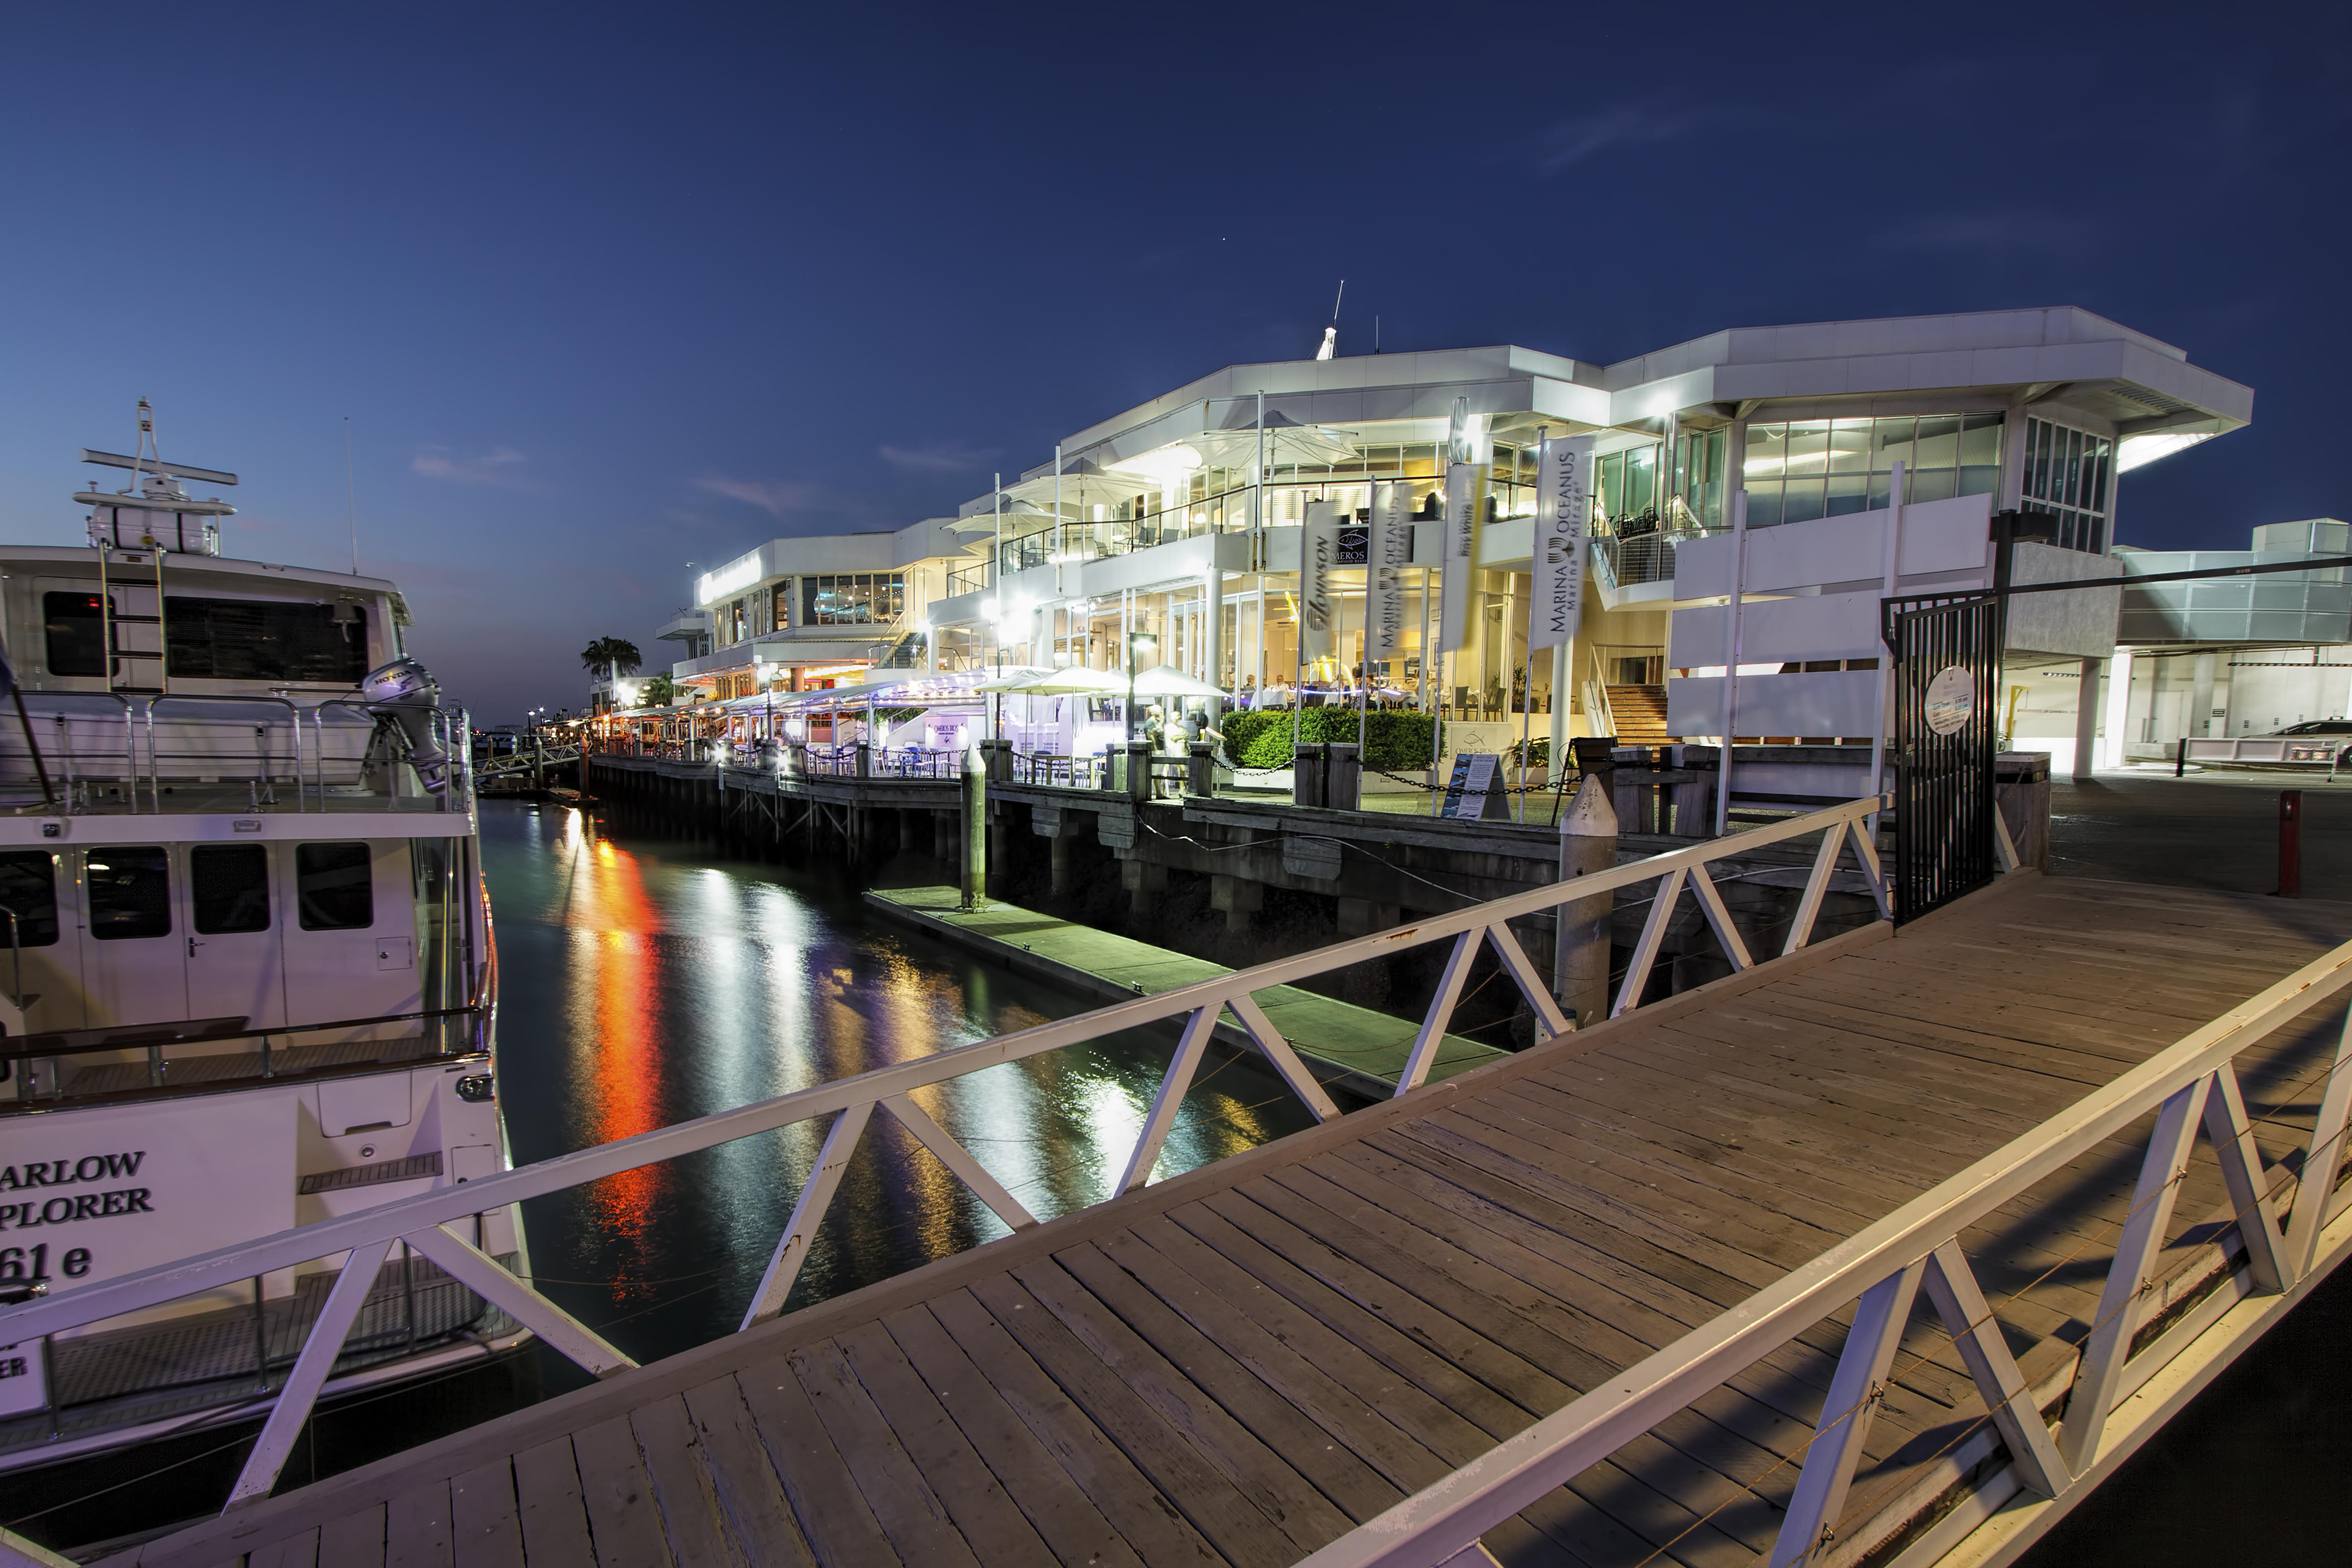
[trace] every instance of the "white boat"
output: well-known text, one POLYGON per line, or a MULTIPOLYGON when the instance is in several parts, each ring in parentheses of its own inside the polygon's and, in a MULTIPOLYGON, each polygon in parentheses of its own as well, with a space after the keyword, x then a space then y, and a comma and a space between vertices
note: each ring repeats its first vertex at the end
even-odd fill
MULTIPOLYGON (((159 462, 144 436, 133 458, 85 451, 84 461, 131 470, 128 489, 86 490, 89 547, 0 546, 0 626, 17 689, 0 700, 0 1302, 65 1290, 507 1168, 492 1067, 496 963, 481 878, 467 721, 403 647, 407 607, 390 581, 221 556, 218 522, 235 509, 188 490, 235 484, 235 476, 159 462)), ((252 1415, 286 1374, 340 1261, 333 1258, 70 1335, 0 1349, 0 1471, 252 1415)), ((529 1336, 422 1258, 397 1252, 381 1274, 327 1391, 331 1396, 505 1352, 529 1336)), ((473 1241, 519 1272, 528 1268, 519 1215, 501 1209, 478 1216, 473 1241)))

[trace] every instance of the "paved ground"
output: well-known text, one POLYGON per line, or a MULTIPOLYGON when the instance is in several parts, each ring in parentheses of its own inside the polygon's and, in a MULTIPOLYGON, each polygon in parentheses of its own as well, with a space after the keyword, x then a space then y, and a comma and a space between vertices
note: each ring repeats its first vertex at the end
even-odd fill
POLYGON ((2107 773, 2084 784, 2060 778, 2052 784, 2053 875, 2091 877, 2257 894, 2273 893, 2278 884, 2278 798, 2282 789, 2301 788, 2304 796, 2302 889, 2306 899, 2352 900, 2352 784, 2266 773, 2209 772, 2180 780, 2153 768, 2146 772, 2107 773))

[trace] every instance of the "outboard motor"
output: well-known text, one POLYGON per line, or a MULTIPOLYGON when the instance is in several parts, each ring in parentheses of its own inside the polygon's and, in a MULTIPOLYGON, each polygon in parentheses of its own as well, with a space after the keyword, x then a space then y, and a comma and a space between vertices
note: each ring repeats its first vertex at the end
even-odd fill
POLYGON ((408 759, 425 787, 437 797, 448 789, 448 754, 434 736, 433 722, 441 693, 437 682, 417 659, 404 657, 379 667, 365 676, 359 688, 367 711, 377 719, 380 728, 387 724, 396 729, 404 742, 408 759))

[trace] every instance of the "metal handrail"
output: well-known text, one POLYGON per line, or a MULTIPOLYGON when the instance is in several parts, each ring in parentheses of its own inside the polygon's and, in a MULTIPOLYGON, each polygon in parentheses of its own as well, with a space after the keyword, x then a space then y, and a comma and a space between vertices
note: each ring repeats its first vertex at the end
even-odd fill
MULTIPOLYGON (((298 813, 307 810, 302 786, 302 748, 300 728, 300 708, 290 700, 273 696, 244 694, 201 695, 166 692, 149 699, 143 707, 147 742, 150 797, 157 813, 161 812, 160 764, 155 742, 155 708, 165 702, 257 702, 283 707, 288 712, 293 737, 293 773, 298 813)), ((268 758, 258 756, 266 770, 268 758)))
MULTIPOLYGON (((450 787, 436 799, 436 809, 446 812, 468 810, 475 792, 469 716, 463 707, 453 710, 436 707, 428 710, 446 757, 450 787)), ((326 745, 322 713, 330 707, 365 715, 372 730, 383 720, 364 703, 345 699, 323 700, 311 710, 318 750, 313 774, 323 811, 325 805, 324 764, 326 745)))
POLYGON ((1780 1568, 1812 1561, 1826 1528, 1836 1525, 1886 1369, 1919 1289, 1926 1288, 1960 1351, 2010 1456, 2011 1489, 2055 1496, 2099 1467, 2136 1334, 2155 1310, 2142 1300, 2200 1120, 2220 1157, 2255 1289, 2281 1293, 2311 1275, 2344 1152, 2347 1109, 2352 1110, 2352 1026, 2339 1044, 2290 1209, 2274 1212, 2276 1168, 2261 1165, 2232 1064, 2235 1056, 2352 986, 2352 942, 2325 954, 1767 1288, 1304 1560, 1299 1568, 1414 1568, 1449 1561, 1502 1522, 1847 1305, 1860 1303, 1769 1564, 1780 1568), (2011 1357, 1958 1242, 1963 1232, 2104 1141, 2124 1134, 2153 1111, 2157 1119, 2092 1331, 2074 1370, 2063 1427, 2053 1440, 2038 1399, 2011 1357))
MULTIPOLYGON (((120 708, 124 724, 123 779, 132 812, 137 812, 136 723, 132 701, 120 693, 110 691, 27 691, 21 694, 29 710, 46 703, 100 699, 114 702, 120 708)), ((67 764, 64 809, 70 811, 74 789, 79 781, 73 775, 72 762, 82 753, 68 751, 43 753, 67 764)), ((69 717, 69 711, 53 709, 47 714, 62 728, 69 717)))
MULTIPOLYGON (((1865 798, 1391 930, 879 1068, 475 1180, 0 1310, 0 1342, 23 1342, 349 1250, 344 1280, 364 1277, 396 1241, 424 1254, 596 1376, 609 1375, 636 1363, 445 1226, 491 1210, 800 1122, 833 1117, 822 1149, 743 1321, 746 1328, 780 1313, 857 1140, 877 1110, 886 1110, 1012 1227, 1024 1230, 1037 1219, 910 1097, 915 1090, 1136 1027, 1182 1018, 1182 1035, 1115 1189, 1123 1194, 1146 1184, 1214 1029, 1229 1009, 1277 1074, 1320 1121, 1340 1113, 1254 998, 1256 993, 1450 938, 1453 951, 1394 1090, 1402 1098, 1424 1085, 1481 949, 1490 943, 1549 1040, 1572 1027, 1507 922, 1652 881, 1661 883, 1612 1016, 1638 1004, 1686 882, 1736 972, 1756 963, 1706 872, 1706 865, 1815 833, 1823 837, 1782 954, 1806 946, 1842 850, 1850 847, 1877 896, 1879 919, 1889 918, 1875 855, 1861 826, 1885 802, 1865 798)), ((364 1291, 338 1282, 250 1454, 227 1506, 236 1508, 267 1497, 358 1311, 364 1291)))

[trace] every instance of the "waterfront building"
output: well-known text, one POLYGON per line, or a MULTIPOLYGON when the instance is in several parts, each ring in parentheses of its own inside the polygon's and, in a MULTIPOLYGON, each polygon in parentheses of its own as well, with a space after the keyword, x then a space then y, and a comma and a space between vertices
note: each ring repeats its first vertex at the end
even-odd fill
POLYGON ((761 691, 800 692, 855 682, 874 669, 920 669, 929 664, 928 606, 952 592, 950 576, 971 561, 951 520, 932 519, 893 531, 774 539, 696 578, 693 605, 677 613, 656 636, 687 644, 687 657, 673 663, 670 672, 682 695, 725 700, 761 691))
MULTIPOLYGON (((1850 743, 1873 732, 1885 541, 1902 528, 1897 591, 1986 585, 1993 569, 1990 517, 2006 510, 2044 514, 2046 539, 2019 547, 2019 578, 2110 575, 2122 475, 2251 420, 2252 390, 2190 363, 2183 351, 2084 310, 2054 308, 1724 331, 1608 365, 1511 345, 1232 365, 1071 433, 1045 458, 938 519, 889 534, 776 542, 699 580, 695 605, 659 634, 706 647, 674 667, 679 682, 715 696, 793 689, 893 666, 954 671, 1079 666, 1119 676, 1142 634, 1141 664, 1165 663, 1254 707, 1341 701, 1412 704, 1446 720, 1446 752, 1500 752, 1520 738, 1612 734, 1628 742, 1716 739, 1724 731, 1721 624, 1730 582, 1726 535, 1740 508, 1777 574, 1748 591, 1795 604, 1758 616, 1763 646, 1744 643, 1734 739, 1850 743), (1528 634, 1539 439, 1592 437, 1591 566, 1576 641, 1530 661, 1528 634), (1378 483, 1402 485, 1414 521, 1400 658, 1366 660, 1364 533, 1378 483), (1444 636, 1441 541, 1449 449, 1457 439, 1486 468, 1475 567, 1458 636, 1444 636), (1317 507, 1339 524, 1334 637, 1303 649, 1297 633, 1302 526, 1317 507)), ((2089 592, 2024 602, 2012 620, 2011 660, 2097 671, 2116 645, 2116 597, 2089 592)))

